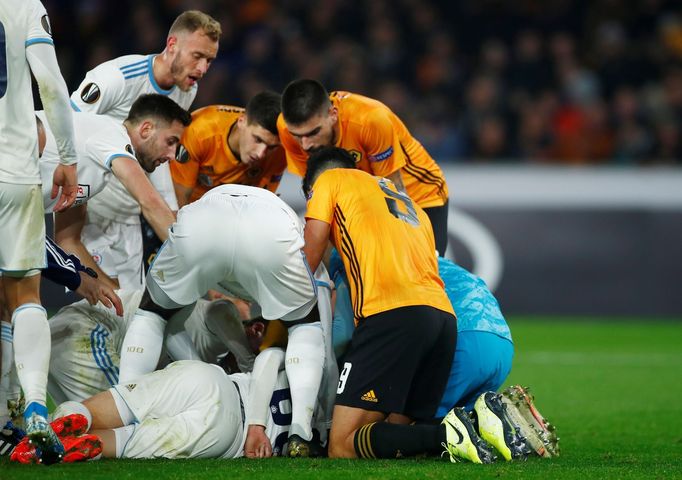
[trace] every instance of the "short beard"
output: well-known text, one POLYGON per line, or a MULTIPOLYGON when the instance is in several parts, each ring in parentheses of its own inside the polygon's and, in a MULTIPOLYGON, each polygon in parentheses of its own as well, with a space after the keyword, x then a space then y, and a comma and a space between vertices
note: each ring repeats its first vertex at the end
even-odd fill
POLYGON ((173 79, 175 83, 175 85, 183 91, 188 91, 190 88, 185 88, 184 84, 180 83, 183 78, 182 73, 183 73, 183 69, 179 62, 179 52, 171 63, 170 68, 170 72, 173 79))

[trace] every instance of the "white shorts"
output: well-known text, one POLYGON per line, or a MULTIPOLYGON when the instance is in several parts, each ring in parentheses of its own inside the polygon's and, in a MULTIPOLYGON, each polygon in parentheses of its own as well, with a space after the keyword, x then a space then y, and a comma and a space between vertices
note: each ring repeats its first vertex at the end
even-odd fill
POLYGON ((0 182, 0 268, 6 275, 10 275, 35 269, 44 269, 47 265, 45 241, 45 225, 41 186, 37 185, 15 184, 0 182))
POLYGON ((165 369, 147 374, 132 384, 115 386, 111 389, 112 395, 119 395, 139 422, 121 454, 121 458, 233 458, 241 451, 244 428, 243 404, 236 385, 219 367, 196 361, 181 361, 172 363, 165 369))
POLYGON ((104 218, 92 212, 88 211, 86 222, 81 234, 81 240, 91 255, 96 264, 109 276, 118 279, 120 288, 129 289, 143 289, 144 283, 142 261, 143 249, 141 228, 139 224, 127 224, 104 218))
POLYGON ((238 185, 223 185, 212 190, 197 201, 182 208, 166 242, 162 245, 151 266, 147 279, 147 286, 153 300, 166 309, 190 304, 218 285, 239 298, 259 303, 264 319, 296 320, 304 317, 314 307, 316 300, 316 285, 301 249, 304 245, 302 224, 294 211, 275 195, 263 189, 238 185))
POLYGON ((64 307, 49 320, 52 342, 48 381, 48 390, 54 401, 58 404, 68 400, 81 401, 118 383, 121 345, 129 322, 137 309, 142 295, 142 290, 128 291, 119 290, 118 293, 123 303, 125 317, 118 317, 113 310, 105 309, 102 304, 90 306, 85 299, 64 307))

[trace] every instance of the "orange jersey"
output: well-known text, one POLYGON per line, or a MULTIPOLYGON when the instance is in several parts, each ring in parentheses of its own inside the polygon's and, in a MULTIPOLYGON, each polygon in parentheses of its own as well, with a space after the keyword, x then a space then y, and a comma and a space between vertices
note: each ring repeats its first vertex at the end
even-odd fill
POLYGON ((247 166, 238 160, 228 145, 227 140, 230 130, 236 127, 236 122, 244 112, 243 108, 219 105, 212 105, 197 110, 192 113, 192 122, 185 130, 181 140, 182 148, 186 150, 178 155, 178 161, 171 161, 171 171, 174 182, 193 189, 190 202, 199 198, 210 189, 223 184, 239 184, 266 188, 275 193, 287 164, 283 150, 279 148, 268 155, 260 164, 247 166))
MULTIPOLYGON (((423 208, 443 206, 448 198, 448 189, 442 170, 419 142, 413 137, 400 119, 386 106, 380 102, 360 95, 339 91, 331 93, 330 100, 338 110, 338 118, 336 146, 350 151, 356 160, 358 168, 373 175, 385 177, 399 170, 408 195, 423 208)), ((287 162, 289 171, 303 177, 306 171, 307 154, 288 130, 281 113, 277 123, 280 140, 286 151, 287 162)))
POLYGON ((331 169, 322 173, 315 182, 307 206, 306 218, 316 219, 331 224, 331 240, 341 256, 348 277, 356 322, 368 316, 405 306, 426 305, 454 314, 451 304, 445 292, 443 283, 439 276, 432 229, 428 216, 403 193, 398 192, 390 180, 372 176, 359 170, 347 169, 331 169))

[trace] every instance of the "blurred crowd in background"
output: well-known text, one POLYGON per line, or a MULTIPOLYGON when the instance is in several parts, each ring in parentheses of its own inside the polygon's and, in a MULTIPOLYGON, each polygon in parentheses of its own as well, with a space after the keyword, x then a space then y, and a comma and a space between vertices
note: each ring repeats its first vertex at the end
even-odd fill
POLYGON ((185 9, 201 9, 221 21, 223 32, 218 57, 201 83, 194 107, 215 103, 244 105, 252 95, 266 88, 281 91, 289 81, 302 77, 320 79, 329 90, 346 90, 376 98, 390 106, 439 162, 521 162, 642 165, 682 163, 682 2, 659 0, 367 0, 363 1, 249 0, 43 0, 51 19, 60 64, 70 90, 75 89, 87 70, 104 61, 124 54, 161 52, 171 21, 185 9))

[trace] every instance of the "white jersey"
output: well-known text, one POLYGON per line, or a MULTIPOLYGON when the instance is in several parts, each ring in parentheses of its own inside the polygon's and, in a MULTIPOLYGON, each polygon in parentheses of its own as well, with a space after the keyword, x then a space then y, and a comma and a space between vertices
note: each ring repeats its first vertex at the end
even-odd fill
MULTIPOLYGON (((91 112, 111 116, 121 121, 125 120, 132 105, 140 95, 154 93, 166 95, 185 109, 189 109, 197 93, 196 84, 186 93, 175 86, 165 91, 157 83, 153 74, 153 62, 156 55, 127 55, 103 63, 89 71, 79 87, 71 96, 72 105, 75 110, 91 112)), ((116 178, 114 179, 96 200, 88 206, 93 212, 102 217, 124 223, 139 224, 140 207, 116 178)), ((151 182, 162 195, 172 210, 178 210, 168 164, 162 164, 150 176, 151 182)))
MULTIPOLYGON (((83 204, 103 190, 106 184, 115 177, 111 170, 111 165, 114 159, 121 157, 131 158, 137 162, 130 139, 125 128, 121 122, 110 117, 83 112, 73 114, 76 149, 78 160, 78 178, 79 184, 77 198, 74 205, 83 204)), ((39 162, 40 169, 43 185, 43 201, 46 213, 51 213, 58 199, 51 199, 51 181, 54 171, 59 164, 59 155, 56 141, 47 122, 43 110, 35 113, 44 124, 46 136, 46 145, 39 162)))
POLYGON ((91 306, 85 299, 62 308, 49 321, 52 341, 48 388, 49 393, 58 404, 68 400, 81 401, 118 383, 120 358, 119 354, 126 331, 138 307, 143 294, 143 290, 118 290, 118 294, 123 304, 124 316, 119 318, 113 310, 105 308, 101 303, 91 306))
POLYGON ((0 133, 0 182, 23 184, 39 184, 41 180, 38 168, 38 147, 35 120, 33 114, 33 100, 30 68, 26 55, 26 47, 36 43, 45 43, 53 45, 46 10, 38 0, 1 0, 0 5, 0 133))

